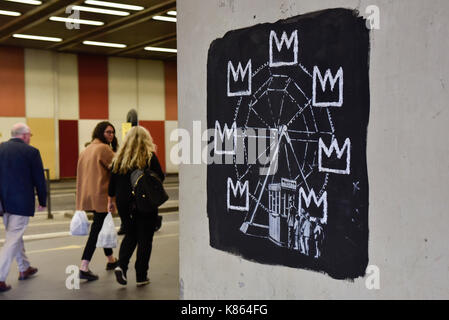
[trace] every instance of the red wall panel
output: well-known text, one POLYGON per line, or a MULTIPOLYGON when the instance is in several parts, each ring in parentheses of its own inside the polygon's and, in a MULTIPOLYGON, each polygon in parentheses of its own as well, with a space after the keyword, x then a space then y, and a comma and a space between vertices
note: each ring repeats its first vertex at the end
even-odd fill
POLYGON ((166 169, 165 156, 165 125, 164 121, 139 121, 139 125, 146 128, 150 133, 152 137, 155 144, 157 145, 156 153, 164 173, 166 169))
POLYGON ((178 120, 177 92, 177 66, 176 62, 164 62, 165 78, 165 90, 166 112, 166 120, 178 120))
POLYGON ((59 120, 59 153, 60 173, 60 177, 63 178, 76 177, 76 171, 79 151, 78 144, 78 120, 59 120))
POLYGON ((24 49, 20 48, 6 47, 0 47, 0 117, 25 117, 25 92, 24 49))
POLYGON ((108 61, 106 56, 98 56, 78 54, 79 92, 79 111, 80 119, 108 119, 108 61))

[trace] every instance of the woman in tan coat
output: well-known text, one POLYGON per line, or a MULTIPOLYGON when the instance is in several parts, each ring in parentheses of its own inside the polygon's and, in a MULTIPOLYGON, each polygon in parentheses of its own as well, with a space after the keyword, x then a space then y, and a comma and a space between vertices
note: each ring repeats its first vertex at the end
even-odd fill
MULTIPOLYGON (((115 130, 113 125, 106 121, 98 123, 92 134, 92 140, 84 151, 80 154, 77 167, 76 204, 76 209, 94 213, 93 221, 87 242, 83 252, 80 270, 80 279, 85 279, 89 281, 97 280, 98 276, 92 273, 89 269, 89 263, 93 255, 96 248, 96 243, 105 218, 108 213, 108 188, 110 177, 110 165, 114 156, 114 152, 117 148, 117 140, 115 136, 115 130)), ((112 270, 117 266, 117 260, 113 255, 113 250, 105 247, 104 252, 108 261, 105 269, 112 270)))

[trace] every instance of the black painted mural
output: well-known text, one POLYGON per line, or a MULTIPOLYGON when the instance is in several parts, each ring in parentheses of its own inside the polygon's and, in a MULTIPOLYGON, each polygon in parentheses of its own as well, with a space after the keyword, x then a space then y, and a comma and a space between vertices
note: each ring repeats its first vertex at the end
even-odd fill
POLYGON ((207 169, 207 206, 211 246, 259 263, 275 264, 324 272, 336 279, 353 279, 364 275, 368 260, 368 183, 366 159, 367 128, 369 117, 369 33, 364 20, 357 12, 346 9, 331 9, 294 17, 271 24, 262 24, 247 28, 228 32, 223 38, 213 41, 209 49, 207 71, 207 124, 210 132, 211 160, 207 169))

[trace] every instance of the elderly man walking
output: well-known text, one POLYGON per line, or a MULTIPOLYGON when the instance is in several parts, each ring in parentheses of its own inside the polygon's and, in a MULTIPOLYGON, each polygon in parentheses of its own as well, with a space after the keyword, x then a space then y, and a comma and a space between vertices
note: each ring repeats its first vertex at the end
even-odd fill
POLYGON ((9 272, 12 261, 15 257, 19 270, 19 280, 25 280, 36 273, 38 269, 31 266, 25 252, 23 240, 23 235, 27 226, 30 216, 34 216, 35 208, 35 189, 37 190, 39 205, 38 211, 45 209, 47 196, 45 179, 42 161, 39 150, 29 145, 32 134, 29 127, 23 123, 19 123, 14 125, 11 131, 12 138, 8 141, 0 144, 0 199, 2 203, 3 211, 3 219, 6 231, 6 236, 4 245, 0 252, 0 292, 9 290, 12 287, 5 283, 9 272))

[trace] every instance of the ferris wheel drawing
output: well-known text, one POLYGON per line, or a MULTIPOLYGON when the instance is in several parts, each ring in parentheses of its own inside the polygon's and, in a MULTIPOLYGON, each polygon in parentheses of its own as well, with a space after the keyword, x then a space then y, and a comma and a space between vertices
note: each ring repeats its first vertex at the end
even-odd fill
POLYGON ((333 174, 350 174, 350 150, 351 146, 349 138, 343 143, 336 138, 336 129, 333 122, 331 108, 339 108, 343 106, 343 69, 323 71, 319 66, 304 67, 298 59, 298 29, 288 34, 285 30, 281 33, 271 30, 269 37, 269 60, 259 66, 254 66, 251 59, 245 62, 227 61, 227 95, 234 112, 232 124, 222 124, 216 121, 215 152, 234 156, 233 173, 227 179, 227 211, 243 213, 240 231, 249 236, 267 238, 277 245, 294 250, 299 254, 321 256, 321 242, 325 233, 328 215, 327 208, 327 186, 333 174), (269 158, 268 164, 250 160, 250 139, 266 140, 256 152, 256 160, 269 158), (218 140, 227 138, 234 139, 234 149, 228 151, 219 148, 218 140), (343 161, 343 168, 326 165, 327 161, 333 158, 339 162, 343 161), (244 159, 243 163, 236 160, 239 154, 244 159), (315 239, 313 250, 311 239, 315 239), (237 141, 241 141, 239 150, 237 141))

